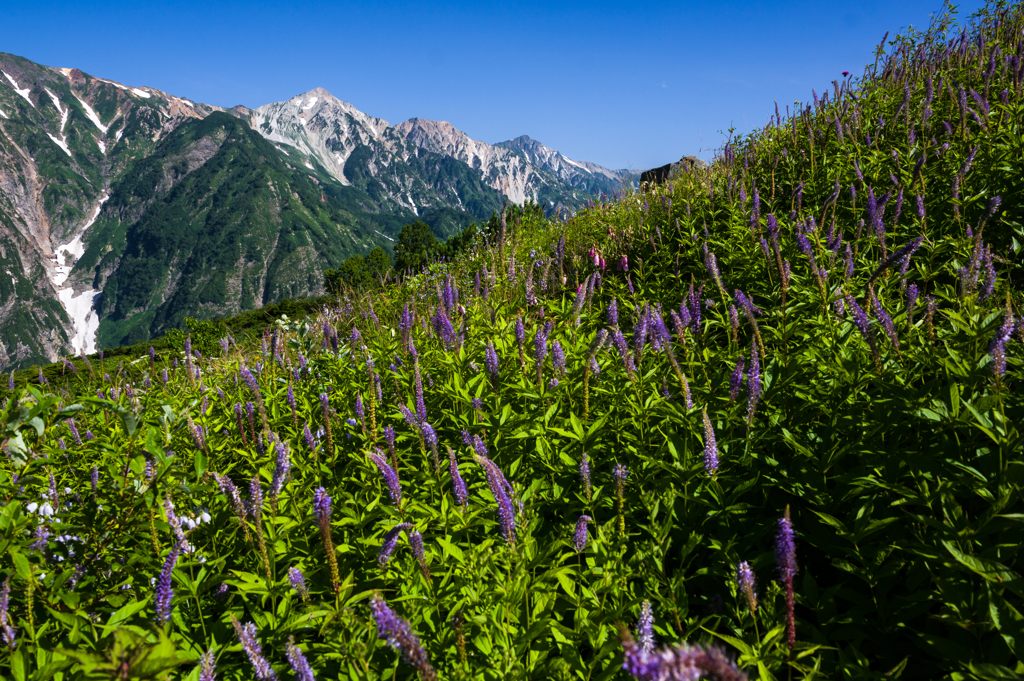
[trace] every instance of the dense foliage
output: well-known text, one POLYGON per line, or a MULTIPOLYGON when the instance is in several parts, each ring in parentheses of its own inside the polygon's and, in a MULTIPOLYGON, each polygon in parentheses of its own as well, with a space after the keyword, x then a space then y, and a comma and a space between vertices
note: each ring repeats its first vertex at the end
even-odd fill
POLYGON ((505 213, 463 255, 395 285, 343 299, 305 320, 281 320, 250 345, 224 338, 216 351, 95 361, 46 384, 14 387, 3 413, 7 456, 0 469, 0 547, 8 567, 0 599, 1 661, 17 679, 152 678, 169 671, 192 679, 281 678, 698 678, 788 677, 1006 679, 1024 674, 1022 381, 1019 248, 1023 241, 1024 8, 997 4, 957 28, 943 15, 928 32, 897 37, 860 81, 847 77, 812 103, 725 147, 712 167, 589 206, 564 224, 525 210, 512 222, 505 213))

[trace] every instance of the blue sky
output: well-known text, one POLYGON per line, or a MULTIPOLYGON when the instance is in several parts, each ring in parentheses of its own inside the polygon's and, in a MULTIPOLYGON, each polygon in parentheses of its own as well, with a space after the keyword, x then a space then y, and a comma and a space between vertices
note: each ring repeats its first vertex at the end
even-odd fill
MULTIPOLYGON (((859 74, 885 32, 927 25, 930 15, 941 10, 941 0, 863 0, 841 4, 790 0, 659 3, 655 1, 566 3, 393 2, 379 6, 338 2, 215 2, 36 2, 8 3, 0 27, 0 49, 50 66, 71 67, 131 85, 145 85, 209 104, 254 106, 283 100, 319 85, 369 114, 397 123, 412 117, 447 120, 476 139, 492 143, 527 134, 569 156, 615 168, 644 169, 719 147, 728 128, 747 131, 766 122, 775 104, 809 99, 812 86, 821 92, 846 69, 859 74)), ((958 9, 963 18, 983 4, 970 0, 958 9)))

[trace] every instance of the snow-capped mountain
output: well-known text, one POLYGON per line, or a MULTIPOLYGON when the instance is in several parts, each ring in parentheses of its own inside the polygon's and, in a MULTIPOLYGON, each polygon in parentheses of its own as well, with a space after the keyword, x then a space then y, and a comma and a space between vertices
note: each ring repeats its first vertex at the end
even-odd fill
POLYGON ((23 366, 101 347, 143 340, 181 324, 186 315, 207 318, 258 307, 285 297, 322 293, 324 270, 380 244, 388 249, 403 224, 422 218, 442 236, 471 220, 484 221, 505 203, 532 200, 550 207, 576 208, 595 192, 618 187, 627 174, 569 159, 525 136, 495 145, 475 141, 449 123, 415 119, 393 126, 318 88, 283 101, 251 109, 239 106, 226 110, 148 87, 124 84, 69 68, 48 67, 0 52, 0 367, 23 366))

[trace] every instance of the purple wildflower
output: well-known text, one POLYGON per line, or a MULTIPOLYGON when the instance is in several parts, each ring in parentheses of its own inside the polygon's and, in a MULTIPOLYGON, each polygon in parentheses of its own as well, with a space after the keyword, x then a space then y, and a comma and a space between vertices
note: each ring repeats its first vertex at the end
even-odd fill
POLYGON ((407 532, 407 536, 411 550, 419 565, 421 572, 427 581, 430 582, 430 574, 426 559, 423 539, 421 534, 417 529, 413 529, 407 532))
POLYGON ((13 625, 13 620, 9 613, 10 587, 10 576, 8 576, 0 589, 0 632, 5 643, 10 650, 14 650, 17 644, 17 629, 13 625))
POLYGON ((276 675, 262 653, 256 627, 252 622, 241 625, 235 617, 231 614, 231 620, 243 649, 248 657, 253 668, 256 678, 260 681, 271 681, 276 679, 276 675))
POLYGON ((260 397, 260 389, 257 380, 251 371, 247 367, 243 366, 239 371, 239 375, 246 384, 255 397, 260 397))
POLYGON ((543 366, 547 351, 547 326, 539 327, 535 336, 534 343, 534 358, 536 366, 537 378, 538 386, 543 380, 543 366))
POLYGON ((589 459, 586 452, 582 452, 579 470, 581 480, 588 503, 591 501, 592 492, 591 483, 591 472, 589 459))
POLYGON ((329 531, 332 498, 326 492, 325 488, 319 487, 314 491, 313 508, 313 512, 318 525, 323 532, 326 527, 329 531))
POLYGON ((890 339, 897 350, 899 349, 899 339, 892 319, 885 309, 881 302, 878 300, 873 291, 871 291, 872 308, 879 322, 886 334, 890 339))
POLYGON ((515 542, 515 511, 511 495, 512 489, 499 467, 495 463, 485 456, 477 454, 476 458, 484 469, 488 484, 498 508, 499 521, 503 536, 510 545, 515 542))
POLYGON ((737 568, 737 586, 739 590, 745 597, 751 614, 755 615, 758 605, 756 593, 756 583, 755 576, 747 561, 742 561, 737 568))
POLYGON ((361 396, 361 393, 357 392, 355 402, 354 408, 355 414, 359 424, 362 424, 365 416, 364 407, 361 396))
POLYGON ((795 551, 795 535, 787 506, 785 516, 779 520, 775 544, 776 561, 786 590, 787 614, 787 638, 788 646, 792 649, 795 644, 794 598, 793 581, 797 571, 797 567, 795 551))
POLYGON ((408 623, 393 612, 379 595, 375 594, 370 604, 372 614, 377 627, 378 637, 386 640, 389 646, 401 653, 404 659, 417 668, 422 681, 435 681, 437 677, 418 638, 412 631, 408 623))
POLYGON ((747 375, 748 404, 747 413, 748 428, 752 422, 762 390, 760 359, 757 349, 755 340, 751 341, 751 359, 747 375))
POLYGON ((718 451, 715 435, 712 425, 705 408, 703 412, 704 436, 704 463, 706 471, 709 475, 715 476, 717 472, 719 464, 718 451))
POLYGON ((181 541, 176 541, 166 559, 157 581, 154 598, 157 620, 162 623, 168 623, 171 618, 173 593, 173 571, 182 547, 181 541))
POLYGON ((593 522, 591 517, 587 515, 581 515, 578 519, 575 528, 573 539, 573 545, 576 552, 580 553, 585 549, 588 538, 588 533, 587 522, 593 522))
MULTIPOLYGON (((744 377, 744 365, 745 361, 742 354, 738 359, 734 369, 730 376, 730 403, 734 403, 742 388, 744 377)), ((753 354, 757 354, 755 351, 753 354)))
POLYGON ((616 463, 616 464, 613 470, 613 479, 616 485, 617 490, 617 494, 621 495, 624 486, 628 478, 629 473, 628 468, 621 464, 616 463))
POLYGON ((982 258, 985 275, 984 281, 979 296, 980 300, 985 300, 991 296, 994 292, 996 284, 996 273, 993 264, 993 255, 990 247, 986 246, 983 253, 982 258))
POLYGON ((407 532, 414 527, 409 523, 401 523, 396 525, 386 532, 382 540, 381 547, 379 551, 377 560, 381 568, 386 567, 397 545, 398 538, 403 530, 407 532))
POLYGON ((427 416, 425 407, 423 387, 418 361, 414 363, 414 389, 416 413, 417 419, 421 422, 426 421, 427 416))
POLYGON ((288 568, 288 578, 291 585, 304 601, 308 600, 308 588, 303 574, 300 569, 294 567, 288 568))
POLYGON ((225 475, 220 475, 215 478, 222 493, 225 494, 232 509, 235 514, 243 524, 247 515, 247 509, 239 491, 229 477, 225 475))
POLYGON ((397 506, 401 506, 401 489, 397 474, 383 457, 378 452, 372 452, 367 455, 381 472, 382 478, 388 490, 392 502, 397 506))
POLYGON ((465 483, 458 470, 458 462, 454 451, 448 446, 449 466, 449 470, 451 478, 453 491, 457 504, 465 511, 468 507, 468 491, 465 483))
POLYGON ((633 363, 632 355, 629 351, 628 344, 620 329, 616 329, 614 333, 614 343, 622 359, 624 367, 631 381, 634 377, 635 367, 633 363))
POLYGON ((649 600, 644 600, 641 605, 641 611, 635 628, 638 641, 641 651, 649 654, 653 652, 656 641, 655 641, 653 629, 654 619, 652 605, 649 600))
MULTIPOLYGON (((215 681, 216 677, 215 668, 215 656, 212 649, 201 656, 199 664, 200 665, 198 681, 215 681)), ((221 586, 227 586, 222 584, 221 586)))
POLYGON ((919 294, 919 290, 917 285, 912 283, 907 287, 906 294, 906 313, 909 326, 913 327, 914 323, 914 310, 919 294))
POLYGON ((716 681, 746 681, 747 677, 718 647, 694 645, 684 643, 652 652, 646 652, 639 648, 628 633, 623 630, 623 669, 639 681, 663 681, 669 679, 684 681, 695 681, 699 679, 712 679, 716 681))
POLYGON ((554 368, 560 375, 564 376, 566 372, 565 361, 565 352, 558 340, 552 341, 552 363, 554 368))
POLYGON ((1011 315, 1007 315, 999 331, 989 347, 989 353, 993 360, 993 372, 996 377, 1000 379, 1005 375, 1006 367, 1006 352, 1005 354, 1006 343, 1010 340, 1015 328, 1015 318, 1011 315))
POLYGON ((874 337, 870 328, 870 322, 865 311, 863 309, 849 293, 844 293, 844 299, 848 308, 854 319, 854 323, 872 348, 874 348, 874 337))
POLYGON ((613 328, 618 328, 618 308, 617 299, 613 298, 607 310, 606 318, 609 326, 613 328))
POLYGON ((492 341, 488 340, 485 352, 485 369, 491 378, 492 382, 496 385, 499 379, 499 359, 492 341))
POLYGON ((286 653, 290 664, 296 676, 297 681, 315 681, 315 676, 308 662, 298 647, 294 644, 294 637, 290 637, 286 649, 286 653))
POLYGON ((270 490, 270 497, 272 501, 276 501, 277 497, 282 489, 289 476, 291 465, 289 453, 287 445, 278 438, 276 438, 275 446, 276 456, 275 468, 272 479, 270 490))

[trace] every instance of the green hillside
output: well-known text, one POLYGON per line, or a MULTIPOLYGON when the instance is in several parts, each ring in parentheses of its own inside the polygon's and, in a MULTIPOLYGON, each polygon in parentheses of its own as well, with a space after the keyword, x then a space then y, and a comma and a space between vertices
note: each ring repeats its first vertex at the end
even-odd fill
MULTIPOLYGON (((39 380, 20 376, 3 395, 6 458, 0 464, 0 531, 9 560, 0 603, 0 661, 16 678, 365 679, 1013 679, 1024 675, 1024 529, 1022 317, 1024 6, 998 3, 957 26, 944 14, 925 32, 912 31, 881 45, 877 62, 721 149, 712 166, 589 205, 564 223, 530 210, 492 225, 459 255, 387 286, 345 293, 306 317, 289 314, 249 340, 195 325, 194 339, 154 352, 76 362, 39 380)), ((242 172, 293 191, 294 223, 313 229, 300 184, 231 147, 232 125, 212 119, 207 139, 220 135, 242 172)), ((200 205, 214 213, 219 200, 215 173, 200 205)), ((138 260, 161 257, 156 239, 140 244, 138 260)), ((185 178, 166 197, 203 187, 185 178)), ((205 253, 201 275, 209 278, 217 256, 205 253)), ((200 228, 195 243, 219 244, 200 228)))

